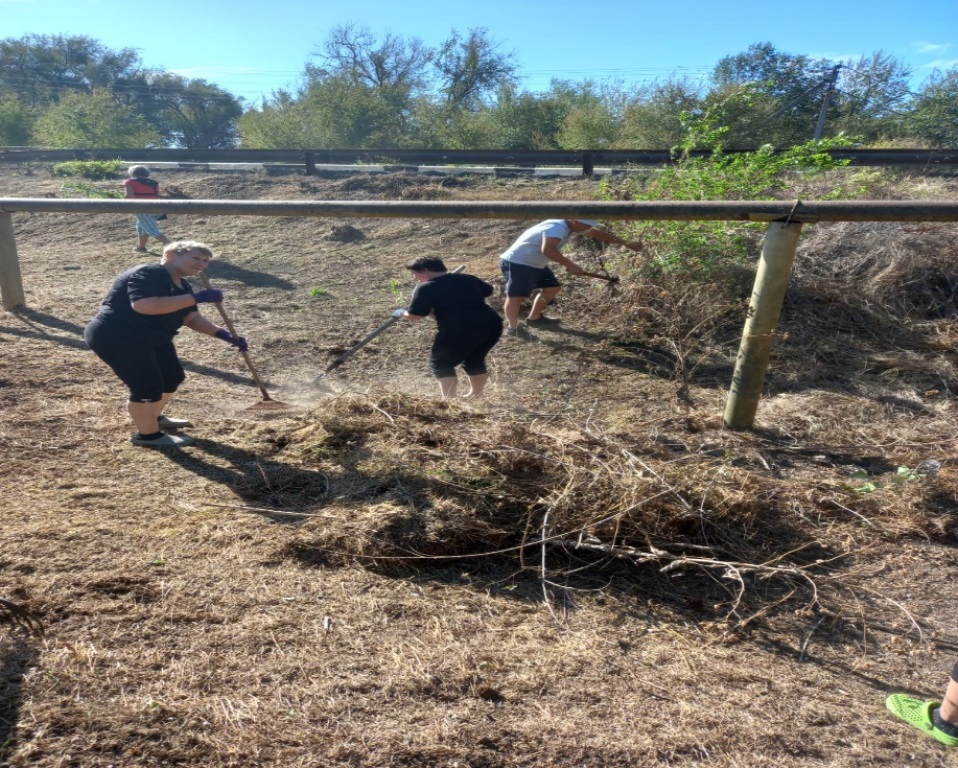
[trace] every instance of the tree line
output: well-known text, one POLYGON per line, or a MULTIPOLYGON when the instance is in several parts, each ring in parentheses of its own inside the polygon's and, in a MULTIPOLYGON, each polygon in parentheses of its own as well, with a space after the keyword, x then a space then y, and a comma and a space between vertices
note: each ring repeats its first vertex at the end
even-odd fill
POLYGON ((909 88, 910 68, 881 51, 848 63, 782 52, 766 41, 718 61, 706 82, 673 76, 649 83, 553 80, 547 90, 535 92, 521 88, 516 53, 505 51, 485 28, 455 31, 438 47, 427 47, 419 38, 380 34, 351 23, 334 27, 305 64, 297 87, 277 90, 253 105, 212 83, 145 67, 134 49, 112 50, 88 36, 36 35, 0 40, 0 145, 64 148, 111 147, 405 149, 663 149, 681 144, 692 123, 720 110, 723 117, 722 144, 727 148, 787 147, 807 142, 821 123, 823 138, 845 137, 872 146, 958 147, 958 68, 935 72, 914 91, 909 88))

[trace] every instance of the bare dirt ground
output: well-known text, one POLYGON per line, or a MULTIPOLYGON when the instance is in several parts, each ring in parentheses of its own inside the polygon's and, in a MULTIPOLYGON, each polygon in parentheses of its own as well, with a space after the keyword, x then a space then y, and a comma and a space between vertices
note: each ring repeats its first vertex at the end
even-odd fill
MULTIPOLYGON (((202 239, 217 251, 210 274, 274 397, 294 407, 282 412, 246 410, 261 399, 237 355, 219 342, 185 332, 178 343, 189 377, 169 412, 196 422, 194 447, 170 454, 132 447, 122 387, 83 344, 81 333, 114 275, 139 262, 129 216, 13 215, 29 309, 0 314, 1 595, 30 607, 45 624, 42 638, 5 628, 0 636, 0 758, 8 766, 779 766, 783 768, 951 765, 944 749, 891 718, 882 703, 891 691, 938 697, 957 654, 958 618, 946 595, 958 572, 955 362, 951 316, 883 324, 843 303, 841 276, 875 274, 876 302, 931 290, 895 277, 887 264, 941 250, 955 239, 953 226, 820 227, 805 240, 755 433, 723 432, 720 422, 743 314, 726 315, 703 352, 641 314, 667 300, 665 288, 571 280, 560 306, 561 330, 535 331, 532 341, 503 341, 492 354, 493 382, 482 404, 438 402, 425 364, 432 326, 395 326, 327 378, 329 391, 310 384, 334 357, 383 322, 410 291, 404 262, 428 254, 494 281, 498 254, 527 222, 176 216, 163 224, 169 236, 202 239)), ((406 175, 336 179, 180 172, 156 174, 165 192, 212 199, 591 199, 593 182, 425 178, 406 175)), ((58 194, 61 182, 39 167, 0 169, 0 197, 58 194)))

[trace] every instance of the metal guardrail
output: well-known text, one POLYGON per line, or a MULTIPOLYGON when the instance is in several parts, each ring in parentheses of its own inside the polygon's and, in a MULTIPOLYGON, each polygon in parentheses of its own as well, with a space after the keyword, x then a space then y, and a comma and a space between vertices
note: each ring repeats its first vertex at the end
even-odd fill
POLYGON ((18 212, 77 213, 148 213, 224 215, 305 216, 340 218, 441 218, 494 219, 581 218, 603 220, 699 220, 820 222, 833 221, 958 221, 958 201, 623 201, 619 202, 563 201, 343 201, 166 200, 151 201, 114 199, 0 198, 0 214, 18 212))
MULTIPOLYGON (((46 149, 11 147, 0 147, 0 162, 61 162, 73 160, 118 159, 129 162, 252 163, 279 163, 303 165, 310 176, 317 173, 317 165, 342 164, 427 165, 477 165, 531 167, 580 166, 584 175, 591 175, 597 165, 617 167, 634 165, 654 166, 671 164, 675 159, 669 150, 584 150, 580 151, 538 150, 499 151, 495 150, 331 149, 290 149, 280 150, 238 149, 208 150, 171 149, 46 149)), ((958 149, 940 150, 916 149, 834 149, 826 151, 834 158, 858 166, 888 166, 933 167, 958 166, 958 149)), ((753 151, 748 149, 731 149, 724 152, 731 155, 753 151)), ((692 151, 691 156, 708 157, 711 151, 692 151)))

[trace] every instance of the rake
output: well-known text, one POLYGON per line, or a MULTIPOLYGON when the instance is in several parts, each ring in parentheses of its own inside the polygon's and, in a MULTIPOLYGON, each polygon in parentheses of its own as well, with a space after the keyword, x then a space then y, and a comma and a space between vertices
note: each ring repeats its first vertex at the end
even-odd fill
MULTIPOLYGON (((369 333, 353 346, 335 358, 325 369, 319 376, 312 380, 311 386, 326 386, 321 384, 322 380, 331 372, 340 366, 344 363, 357 352, 386 330, 396 323, 401 318, 395 317, 390 317, 387 321, 369 333)), ((455 274, 463 271, 466 265, 461 265, 453 270, 450 274, 455 274)))
POLYGON ((606 281, 611 285, 618 283, 621 279, 617 276, 611 276, 607 274, 583 271, 580 276, 584 276, 596 278, 606 281))
MULTIPOLYGON (((288 404, 275 400, 270 396, 247 351, 239 350, 249 370, 252 377, 262 396, 262 401, 243 410, 283 410, 292 408, 288 404)), ((214 303, 230 333, 235 337, 239 335, 224 308, 222 302, 214 303)), ((212 286, 206 272, 201 272, 200 277, 205 287, 210 290, 212 286)))

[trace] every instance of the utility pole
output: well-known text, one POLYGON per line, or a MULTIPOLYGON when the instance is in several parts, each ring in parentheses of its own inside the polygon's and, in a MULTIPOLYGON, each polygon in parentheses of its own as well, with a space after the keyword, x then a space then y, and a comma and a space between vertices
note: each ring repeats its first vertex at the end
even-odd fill
POLYGON ((819 140, 822 136, 825 124, 826 118, 832 95, 836 92, 835 87, 839 71, 844 65, 838 64, 833 68, 831 72, 827 77, 825 83, 825 90, 822 105, 814 133, 814 140, 819 140))

